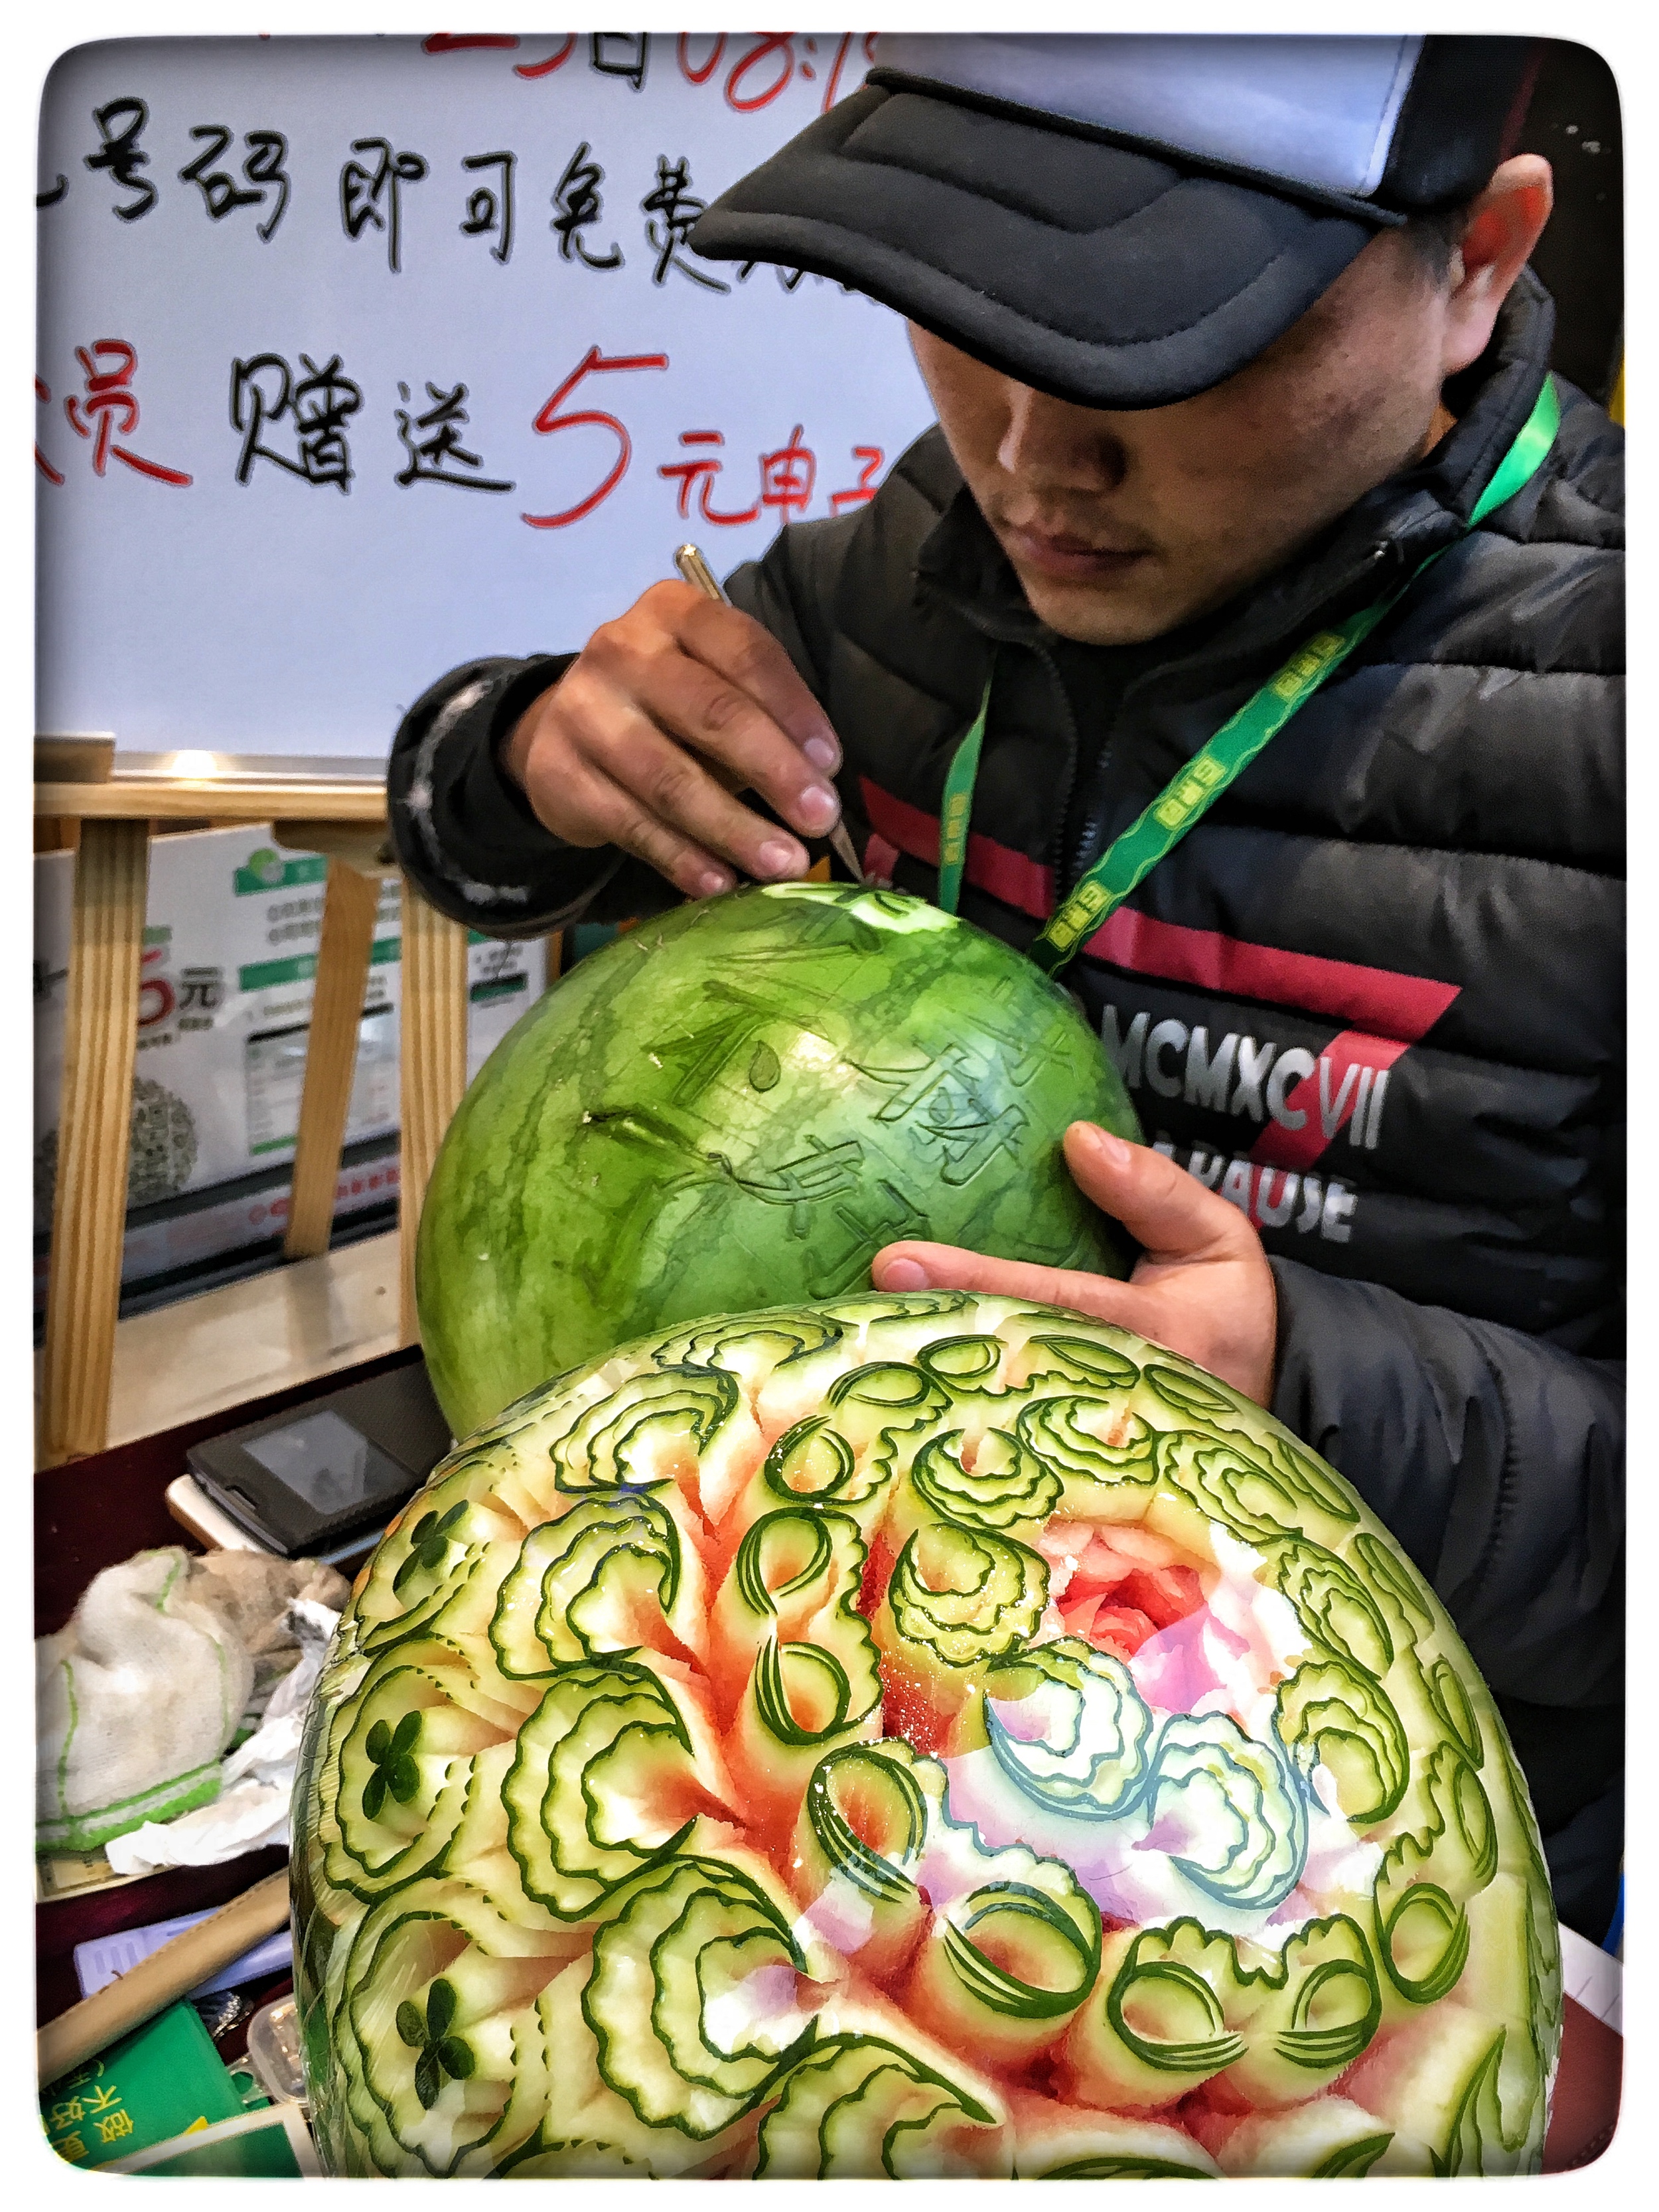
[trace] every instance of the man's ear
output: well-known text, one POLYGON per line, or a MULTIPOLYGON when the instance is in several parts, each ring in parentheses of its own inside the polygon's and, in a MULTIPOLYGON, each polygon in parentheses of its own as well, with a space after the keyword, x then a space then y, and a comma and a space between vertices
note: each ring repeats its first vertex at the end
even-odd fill
POLYGON ((1468 222, 1451 265, 1452 287, 1443 327, 1442 375, 1446 378, 1471 365, 1486 349, 1498 311, 1545 228, 1553 208, 1553 173, 1544 156, 1519 155, 1501 164, 1482 191, 1470 204, 1468 222))

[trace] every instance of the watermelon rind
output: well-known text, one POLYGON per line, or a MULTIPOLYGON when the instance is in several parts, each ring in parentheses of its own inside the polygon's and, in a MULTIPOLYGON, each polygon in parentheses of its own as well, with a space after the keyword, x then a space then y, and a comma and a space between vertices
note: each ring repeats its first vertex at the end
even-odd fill
POLYGON ((926 1237, 1014 1260, 1123 1275, 1128 1252, 1119 1231, 1076 1189, 1060 1151, 1065 1128, 1082 1118, 1134 1138, 1139 1127, 1118 1074, 1072 997, 1006 945, 917 899, 874 889, 799 883, 750 889, 649 918, 580 963, 500 1042, 469 1089, 442 1141, 422 1209, 416 1266, 417 1304, 428 1374, 455 1435, 468 1434, 528 1389, 641 1333, 790 1299, 818 1300, 866 1286, 875 1252, 900 1237, 926 1237))

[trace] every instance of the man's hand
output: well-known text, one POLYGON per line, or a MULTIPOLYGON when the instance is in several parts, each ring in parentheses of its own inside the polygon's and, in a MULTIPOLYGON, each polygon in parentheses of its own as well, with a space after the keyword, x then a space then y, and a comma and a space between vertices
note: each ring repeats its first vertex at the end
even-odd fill
POLYGON ((1193 1360, 1265 1407, 1273 1392, 1276 1315, 1274 1282, 1258 1235, 1242 1212, 1162 1155, 1079 1121, 1065 1133, 1066 1159, 1080 1189, 1101 1209, 1122 1223, 1145 1248, 1129 1281, 991 1258, 943 1245, 908 1241, 886 1246, 872 1264, 872 1280, 878 1290, 898 1292, 932 1287, 955 1288, 1063 1305, 1121 1326, 1193 1360))
POLYGON ((737 873, 763 881, 803 876, 809 857, 796 840, 732 797, 734 790, 757 791, 803 836, 823 836, 839 818, 840 801, 828 779, 840 764, 840 749, 826 717, 780 642, 751 617, 678 581, 655 584, 622 617, 600 628, 562 678, 521 715, 503 748, 502 762, 546 828, 577 847, 615 844, 647 862, 690 897, 732 890, 737 873))

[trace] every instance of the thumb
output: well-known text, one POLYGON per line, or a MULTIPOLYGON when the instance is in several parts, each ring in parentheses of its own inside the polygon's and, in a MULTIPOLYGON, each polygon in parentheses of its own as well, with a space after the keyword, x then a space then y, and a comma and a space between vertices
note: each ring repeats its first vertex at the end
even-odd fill
POLYGON ((1090 1122, 1072 1123, 1064 1138, 1065 1156, 1075 1182, 1087 1198, 1127 1229, 1152 1261, 1185 1261, 1235 1257, 1259 1243, 1255 1231, 1239 1209, 1209 1189, 1164 1155, 1147 1146, 1130 1143, 1090 1122))

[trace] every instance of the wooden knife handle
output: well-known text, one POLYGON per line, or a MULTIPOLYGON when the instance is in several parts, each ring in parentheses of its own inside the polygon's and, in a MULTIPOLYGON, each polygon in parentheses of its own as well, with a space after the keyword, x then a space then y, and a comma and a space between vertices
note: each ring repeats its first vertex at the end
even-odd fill
POLYGON ((108 1985, 42 2027, 37 2033, 39 2077, 43 2087, 104 2050, 276 1931, 289 1916, 289 1875, 285 1869, 270 1875, 191 1928, 181 1931, 108 1985))

